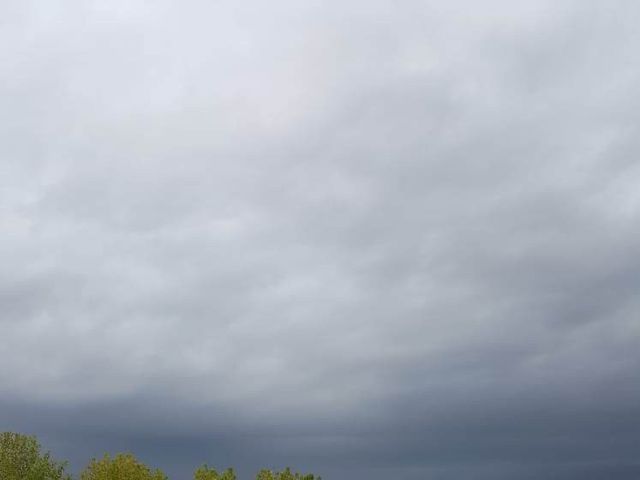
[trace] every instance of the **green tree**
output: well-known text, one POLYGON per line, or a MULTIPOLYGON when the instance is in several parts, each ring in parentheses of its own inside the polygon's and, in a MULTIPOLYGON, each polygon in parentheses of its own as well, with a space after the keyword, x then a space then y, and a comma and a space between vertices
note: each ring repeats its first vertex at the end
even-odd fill
POLYGON ((36 437, 10 432, 2 432, 0 436, 0 480, 70 480, 70 476, 65 471, 66 463, 53 460, 49 452, 41 453, 41 447, 36 437))
POLYGON ((139 461, 131 454, 117 454, 112 458, 106 453, 102 459, 93 459, 81 474, 81 480, 167 480, 167 477, 160 469, 152 470, 147 466, 139 461))
POLYGON ((255 480, 321 480, 321 477, 310 474, 302 474, 298 472, 292 472, 288 466, 287 468, 281 472, 264 469, 258 472, 255 480))
POLYGON ((219 474, 214 468, 209 467, 205 464, 197 469, 194 473, 194 480, 236 480, 236 476, 234 471, 231 467, 219 474))

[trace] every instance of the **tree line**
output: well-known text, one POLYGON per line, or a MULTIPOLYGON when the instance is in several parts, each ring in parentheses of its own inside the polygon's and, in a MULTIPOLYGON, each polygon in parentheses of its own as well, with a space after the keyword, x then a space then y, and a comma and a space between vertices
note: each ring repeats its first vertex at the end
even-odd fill
MULTIPOLYGON (((53 458, 49 452, 44 452, 36 437, 12 432, 2 432, 0 436, 0 480, 72 480, 72 476, 67 472, 67 462, 62 462, 53 458)), ((129 453, 120 453, 113 456, 106 454, 100 459, 93 458, 80 474, 79 480, 168 480, 167 476, 159 469, 153 469, 141 462, 129 453)), ((275 471, 263 469, 257 473, 256 480, 321 480, 321 478, 313 475, 294 472, 287 468, 282 471, 275 471)), ((220 471, 206 465, 196 468, 193 476, 194 480, 236 480, 236 474, 232 468, 220 471)))

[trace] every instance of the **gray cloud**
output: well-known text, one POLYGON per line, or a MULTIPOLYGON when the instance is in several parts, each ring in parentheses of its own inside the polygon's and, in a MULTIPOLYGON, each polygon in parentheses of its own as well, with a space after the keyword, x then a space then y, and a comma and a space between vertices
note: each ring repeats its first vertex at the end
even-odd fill
POLYGON ((638 131, 638 9, 632 2, 484 2, 427 2, 277 3, 143 2, 65 3, 4 2, 0 9, 1 98, 0 125, 0 427, 36 433, 77 470, 91 456, 127 448, 183 479, 201 462, 239 466, 245 477, 261 465, 292 465, 334 478, 636 478, 640 391, 634 378, 640 364, 640 279, 638 131))

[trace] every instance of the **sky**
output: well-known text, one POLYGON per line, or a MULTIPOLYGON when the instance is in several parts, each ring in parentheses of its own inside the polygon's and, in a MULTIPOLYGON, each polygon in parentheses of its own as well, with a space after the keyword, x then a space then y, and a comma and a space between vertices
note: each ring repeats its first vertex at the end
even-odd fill
POLYGON ((632 1, 293 1, 165 0, 59 1, 2 0, 0 10, 0 429, 37 435, 44 446, 78 473, 94 455, 129 451, 178 480, 188 480, 197 465, 234 466, 245 480, 261 467, 289 467, 322 475, 327 480, 429 480, 640 479, 640 89, 640 3, 632 1))

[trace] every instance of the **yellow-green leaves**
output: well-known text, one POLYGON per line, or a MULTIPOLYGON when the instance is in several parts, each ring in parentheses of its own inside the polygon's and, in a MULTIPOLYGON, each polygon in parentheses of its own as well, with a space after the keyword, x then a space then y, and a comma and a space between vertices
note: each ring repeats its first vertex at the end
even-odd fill
MULTIPOLYGON (((65 472, 66 463, 54 461, 48 452, 42 453, 40 445, 35 437, 9 432, 0 433, 0 480, 71 480, 70 475, 65 472)), ((152 469, 135 458, 132 454, 123 453, 112 456, 106 454, 100 459, 92 459, 80 476, 78 480, 168 480, 167 476, 159 469, 152 469)), ((322 480, 311 474, 303 474, 286 469, 279 471, 263 469, 256 475, 256 480, 322 480)), ((232 467, 220 472, 213 468, 205 464, 197 469, 194 473, 194 480, 236 480, 236 475, 232 467)))
POLYGON ((205 464, 199 468, 194 472, 194 480, 236 480, 236 476, 234 471, 231 467, 219 474, 214 468, 209 467, 205 464))
POLYGON ((81 474, 81 480, 167 480, 166 475, 160 470, 151 470, 148 466, 138 461, 132 454, 119 454, 112 458, 107 453, 101 460, 93 459, 81 474))
POLYGON ((9 432, 2 432, 0 436, 0 480, 69 480, 69 476, 65 471, 65 463, 57 462, 52 459, 49 453, 41 453, 40 445, 35 437, 9 432))
MULTIPOLYGON (((284 471, 275 471, 264 469, 258 472, 255 480, 320 480, 322 479, 311 474, 304 475, 297 472, 293 472, 287 467, 284 471)), ((230 468, 220 474, 213 468, 204 465, 197 469, 194 474, 194 480, 237 480, 234 471, 230 468)))
POLYGON ((282 472, 264 469, 259 472, 256 477, 256 480, 321 480, 321 477, 316 477, 312 474, 302 474, 297 472, 293 472, 287 467, 282 472))

